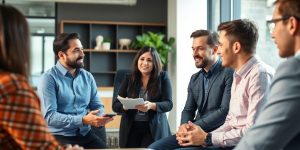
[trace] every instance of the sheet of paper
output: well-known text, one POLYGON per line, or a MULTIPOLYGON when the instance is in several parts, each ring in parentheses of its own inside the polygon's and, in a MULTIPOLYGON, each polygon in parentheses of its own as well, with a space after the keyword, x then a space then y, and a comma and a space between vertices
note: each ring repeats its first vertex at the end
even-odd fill
POLYGON ((120 96, 117 97, 120 102, 124 105, 126 109, 136 109, 135 106, 140 104, 144 104, 144 99, 142 98, 124 98, 120 96))

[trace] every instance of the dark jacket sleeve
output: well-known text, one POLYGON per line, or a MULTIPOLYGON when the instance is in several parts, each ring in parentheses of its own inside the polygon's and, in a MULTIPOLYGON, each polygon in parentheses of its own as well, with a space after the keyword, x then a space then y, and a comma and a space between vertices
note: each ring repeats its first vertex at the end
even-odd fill
MULTIPOLYGON (((216 128, 220 126, 224 123, 225 120, 229 110, 229 106, 231 95, 231 88, 233 77, 233 71, 228 69, 226 69, 225 72, 225 87, 223 91, 223 94, 221 104, 219 108, 211 111, 211 112, 206 113, 207 115, 202 116, 200 119, 195 122, 194 123, 198 125, 203 129, 206 131, 209 131, 216 128)), ((211 94, 213 94, 212 92, 211 94)))
POLYGON ((173 107, 172 96, 172 89, 171 85, 170 80, 166 72, 162 72, 161 75, 161 99, 159 100, 155 100, 156 102, 157 110, 155 110, 159 113, 166 112, 170 111, 173 107))
POLYGON ((188 87, 188 94, 187 98, 186 103, 182 112, 181 117, 181 124, 187 123, 189 121, 193 121, 195 116, 195 113, 197 109, 197 104, 195 100, 195 96, 194 98, 192 90, 193 86, 192 83, 194 82, 194 78, 198 75, 193 75, 190 80, 188 87))
MULTIPOLYGON (((126 75, 125 79, 124 79, 118 92, 118 96, 119 95, 122 97, 127 97, 127 90, 129 79, 129 75, 126 75)), ((119 113, 120 113, 120 114, 124 112, 123 105, 117 98, 116 96, 113 100, 112 104, 112 108, 114 112, 119 113)))

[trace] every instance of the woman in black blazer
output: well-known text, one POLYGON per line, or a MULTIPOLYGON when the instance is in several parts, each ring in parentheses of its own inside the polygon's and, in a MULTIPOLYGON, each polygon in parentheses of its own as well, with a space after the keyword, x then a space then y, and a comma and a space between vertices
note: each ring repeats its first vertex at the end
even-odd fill
POLYGON ((172 109, 173 105, 172 101, 171 84, 167 73, 162 71, 161 62, 158 53, 154 48, 148 47, 143 47, 137 54, 133 62, 133 69, 131 74, 126 76, 126 77, 123 81, 118 94, 122 97, 136 98, 141 97, 145 99, 145 103, 141 105, 137 105, 135 109, 126 109, 117 98, 113 99, 112 109, 116 112, 122 114, 119 133, 120 141, 119 143, 121 148, 134 148, 147 147, 153 142, 164 137, 171 135, 166 113, 172 109))

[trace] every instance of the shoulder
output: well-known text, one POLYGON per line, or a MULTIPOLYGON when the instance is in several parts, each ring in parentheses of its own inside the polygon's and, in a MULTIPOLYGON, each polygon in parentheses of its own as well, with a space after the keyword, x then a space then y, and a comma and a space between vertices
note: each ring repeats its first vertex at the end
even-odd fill
POLYGON ((235 71, 231 68, 221 66, 220 71, 221 72, 223 72, 221 73, 228 77, 232 77, 234 72, 235 71))
POLYGON ((12 73, 0 73, 1 74, 0 81, 0 93, 1 97, 6 96, 13 93, 18 94, 31 96, 35 96, 33 94, 33 90, 30 86, 27 79, 24 76, 12 73))
POLYGON ((277 79, 283 78, 288 79, 294 80, 294 78, 296 78, 300 77, 300 59, 296 58, 292 57, 294 58, 289 58, 285 61, 279 65, 274 78, 277 79))
POLYGON ((81 74, 85 76, 89 76, 89 77, 93 75, 88 71, 82 68, 80 68, 80 74, 81 74))
POLYGON ((197 80, 199 77, 200 79, 200 76, 201 70, 197 72, 192 75, 190 79, 190 82, 197 80))
POLYGON ((260 60, 258 60, 257 63, 255 63, 249 71, 248 75, 246 76, 249 76, 251 78, 258 78, 262 80, 263 80, 270 78, 274 78, 273 77, 275 73, 275 71, 273 67, 272 67, 260 60))
POLYGON ((167 71, 163 71, 160 73, 160 77, 161 79, 165 79, 169 78, 167 71))
POLYGON ((293 58, 289 58, 285 61, 281 63, 278 67, 277 72, 283 72, 288 73, 293 72, 297 72, 298 69, 299 71, 300 65, 300 58, 298 57, 291 57, 293 58))

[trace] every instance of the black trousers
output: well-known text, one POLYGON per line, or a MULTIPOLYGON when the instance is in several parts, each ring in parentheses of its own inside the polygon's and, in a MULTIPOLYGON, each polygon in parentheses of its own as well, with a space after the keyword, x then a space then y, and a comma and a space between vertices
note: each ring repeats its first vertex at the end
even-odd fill
POLYGON ((153 138, 150 131, 149 122, 137 121, 135 121, 132 126, 130 132, 127 142, 127 147, 130 148, 145 148, 149 146, 150 144, 154 142, 153 138))
POLYGON ((96 149, 107 148, 106 143, 106 137, 104 138, 105 140, 102 139, 97 135, 104 131, 104 135, 105 133, 105 129, 104 127, 100 127, 104 129, 98 129, 101 131, 95 132, 94 130, 90 130, 85 136, 81 135, 72 136, 54 135, 57 140, 62 144, 69 144, 74 145, 76 144, 81 146, 85 148, 86 149, 96 149))

